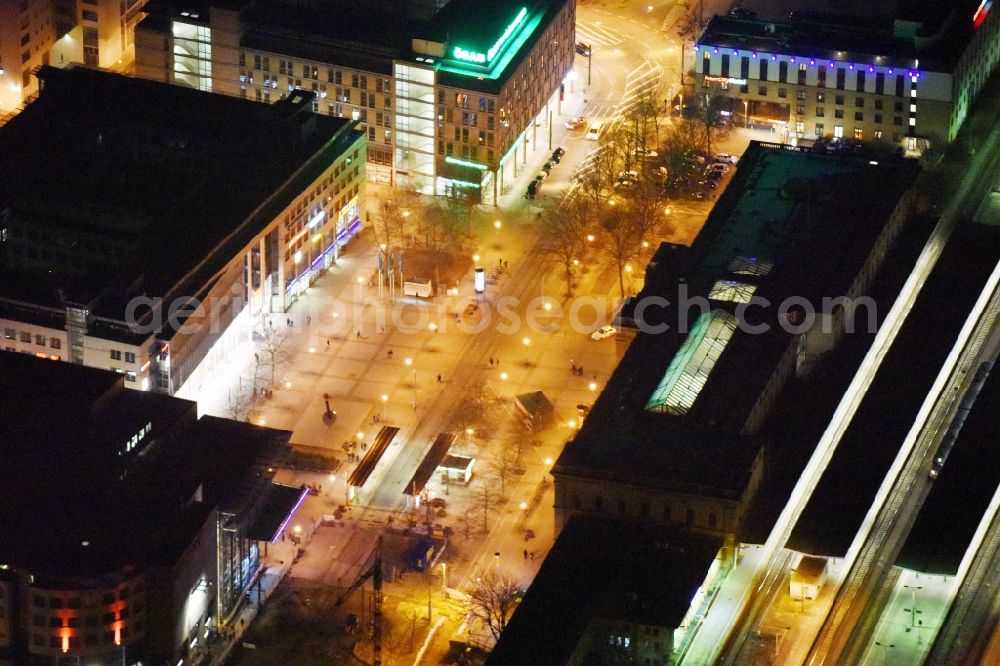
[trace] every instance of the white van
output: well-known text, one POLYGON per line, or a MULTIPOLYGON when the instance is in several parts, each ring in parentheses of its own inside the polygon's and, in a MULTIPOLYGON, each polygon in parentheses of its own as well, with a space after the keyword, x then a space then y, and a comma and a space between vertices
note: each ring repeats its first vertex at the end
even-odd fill
POLYGON ((601 121, 594 121, 590 126, 587 133, 586 138, 589 140, 596 141, 599 139, 604 127, 604 123, 601 121))

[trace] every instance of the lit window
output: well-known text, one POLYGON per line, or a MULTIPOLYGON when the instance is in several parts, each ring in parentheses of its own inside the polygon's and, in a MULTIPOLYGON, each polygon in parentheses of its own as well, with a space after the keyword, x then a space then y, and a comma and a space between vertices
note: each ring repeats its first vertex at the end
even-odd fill
POLYGON ((709 293, 708 298, 712 300, 716 300, 746 304, 750 302, 757 286, 736 281, 726 280, 719 280, 714 283, 709 293))
POLYGON ((768 260, 755 257, 742 257, 738 256, 731 261, 728 267, 728 271, 733 274, 742 275, 765 276, 773 269, 773 263, 768 260))
POLYGON ((700 316, 671 360, 666 372, 646 405, 646 411, 662 412, 680 415, 686 414, 691 408, 717 362, 736 329, 736 318, 724 310, 714 310, 700 316))

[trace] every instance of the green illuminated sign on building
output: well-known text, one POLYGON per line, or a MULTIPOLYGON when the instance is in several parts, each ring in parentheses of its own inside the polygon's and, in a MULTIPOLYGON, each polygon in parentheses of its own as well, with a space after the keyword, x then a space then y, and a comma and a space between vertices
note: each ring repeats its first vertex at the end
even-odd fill
POLYGON ((465 160, 452 156, 448 156, 444 158, 447 163, 456 165, 469 167, 481 170, 488 170, 488 165, 476 162, 465 160))
POLYGON ((486 55, 481 53, 469 51, 460 47, 455 47, 453 50, 453 55, 456 59, 481 64, 486 62, 486 55))
POLYGON ((478 64, 484 64, 493 60, 518 27, 522 24, 527 16, 527 11, 526 7, 522 7, 516 16, 489 50, 486 54, 465 49, 457 46, 453 48, 453 55, 455 59, 478 64))

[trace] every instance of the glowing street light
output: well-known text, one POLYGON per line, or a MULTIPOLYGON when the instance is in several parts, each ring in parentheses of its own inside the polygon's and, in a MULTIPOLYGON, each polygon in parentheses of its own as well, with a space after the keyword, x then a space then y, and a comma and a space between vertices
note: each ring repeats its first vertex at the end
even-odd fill
POLYGON ((383 419, 385 418, 385 414, 386 404, 388 400, 388 395, 384 394, 383 393, 380 397, 380 398, 382 402, 382 413, 381 418, 383 419))
POLYGON ((531 344, 531 342, 530 338, 526 337, 525 336, 522 340, 522 344, 527 347, 531 344))
POLYGON ((588 386, 589 390, 592 391, 596 391, 597 389, 597 384, 594 382, 590 382, 588 386))
POLYGON ((501 372, 500 375, 500 379, 505 382, 508 378, 508 373, 504 372, 501 372))
POLYGON ((359 285, 364 283, 364 278, 361 276, 357 276, 356 280, 359 285))
POLYGON ((523 511, 525 511, 526 510, 528 505, 527 504, 527 503, 523 501, 519 503, 519 508, 523 511))
POLYGON ((473 260, 477 265, 480 260, 480 255, 478 254, 474 254, 473 256, 473 260))
POLYGON ((404 358, 404 363, 407 367, 411 367, 413 375, 412 377, 413 387, 413 408, 416 409, 417 397, 416 369, 413 365, 413 361, 411 357, 404 358))
POLYGON ((500 230, 502 226, 502 222, 500 220, 496 220, 494 223, 494 227, 499 231, 499 228, 500 230))
POLYGON ((595 240, 595 236, 592 234, 588 234, 586 238, 586 239, 588 242, 592 242, 595 240))
POLYGON ((362 442, 364 439, 364 434, 361 430, 356 433, 356 437, 358 442, 362 442))
POLYGON ((551 457, 546 457, 544 461, 545 465, 548 467, 552 466, 553 461, 551 457))

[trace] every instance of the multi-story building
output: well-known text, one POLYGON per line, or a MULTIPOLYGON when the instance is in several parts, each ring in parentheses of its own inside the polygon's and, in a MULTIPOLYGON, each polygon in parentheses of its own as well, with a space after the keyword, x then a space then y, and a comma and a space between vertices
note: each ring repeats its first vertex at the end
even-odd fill
POLYGON ((463 0, 413 5, 402 1, 353 3, 339 0, 315 6, 305 3, 246 0, 240 2, 155 0, 144 9, 148 14, 136 31, 136 75, 264 102, 276 102, 299 88, 315 92, 314 112, 355 119, 367 131, 370 180, 444 195, 461 189, 479 200, 489 188, 494 198, 525 160, 527 148, 551 128, 550 106, 573 62, 575 37, 575 0, 504 0, 486 3, 463 0))
MULTIPOLYGON (((760 19, 750 20, 718 15, 710 21, 694 46, 697 91, 731 97, 733 115, 745 121, 768 122, 793 142, 834 137, 859 141, 871 141, 900 147, 911 155, 921 154, 929 145, 942 145, 954 139, 979 91, 1000 60, 1000 12, 990 11, 991 2, 968 0, 954 3, 916 2, 889 17, 879 16, 867 20, 815 12, 795 12, 789 17, 765 20, 778 9, 759 2, 760 19)), ((894 3, 874 3, 871 11, 895 9, 894 3)))
POLYGON ((205 644, 228 626, 232 613, 261 575, 260 544, 274 540, 307 491, 273 484, 271 471, 287 452, 290 433, 207 416, 198 420, 195 403, 162 395, 126 390, 123 377, 110 372, 0 351, 0 417, 4 425, 4 460, 0 475, 5 499, 0 509, 0 663, 49 665, 81 663, 105 666, 146 663, 197 663, 205 644))
POLYGON ((0 4, 0 119, 16 110, 38 92, 37 79, 31 75, 39 67, 45 65, 62 66, 78 62, 93 67, 128 70, 134 58, 134 28, 141 16, 141 9, 146 0, 12 0, 0 4))
POLYGON ((909 192, 917 165, 905 160, 877 163, 752 144, 691 248, 663 244, 650 265, 642 292, 622 306, 617 325, 638 327, 638 332, 578 433, 566 446, 553 468, 557 527, 577 513, 678 525, 693 531, 729 538, 740 533, 762 478, 767 430, 782 427, 775 419, 781 393, 791 382, 806 382, 818 359, 837 345, 844 331, 867 331, 869 324, 857 312, 856 299, 863 296, 898 234, 912 215, 915 196, 909 192))
POLYGON ((194 388, 226 363, 231 352, 263 325, 268 314, 282 312, 329 265, 362 224, 365 181, 365 135, 349 120, 312 114, 313 92, 297 91, 273 107, 204 92, 82 68, 42 68, 43 94, 0 130, 0 272, 0 344, 4 348, 125 373, 127 386, 175 393, 186 384, 194 388), (201 306, 194 313, 177 310, 187 301, 201 306))

